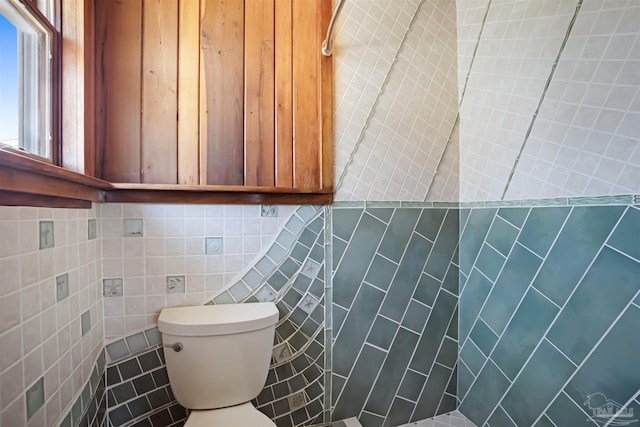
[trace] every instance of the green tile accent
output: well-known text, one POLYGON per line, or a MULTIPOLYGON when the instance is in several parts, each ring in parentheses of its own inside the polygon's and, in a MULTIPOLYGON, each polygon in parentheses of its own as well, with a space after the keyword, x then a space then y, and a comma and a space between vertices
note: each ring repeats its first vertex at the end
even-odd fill
POLYGON ((424 419, 437 415, 439 405, 447 385, 452 372, 451 370, 443 366, 435 364, 428 378, 422 394, 416 405, 416 410, 413 415, 414 419, 424 419))
POLYGON ((353 302, 353 304, 348 312, 341 329, 333 347, 333 372, 340 375, 347 376, 351 370, 360 350, 371 325, 376 316, 384 295, 384 293, 367 285, 363 284, 353 302))
POLYGON ((447 330, 455 310, 457 303, 457 298, 454 296, 445 292, 440 292, 435 302, 428 320, 423 334, 420 339, 419 343, 414 356, 409 366, 409 368, 427 375, 436 357, 438 350, 447 330))
POLYGON ((55 237, 55 232, 54 221, 39 221, 39 249, 45 249, 54 247, 55 237))
POLYGON ((461 202, 459 203, 459 207, 466 208, 481 208, 485 207, 485 202, 483 201, 467 201, 465 202, 461 202))
POLYGON ((490 246, 485 244, 482 248, 475 263, 475 267, 487 276, 491 280, 495 282, 505 261, 505 256, 501 254, 490 246))
POLYGON ((456 210, 449 210, 446 216, 436 239, 434 242, 433 249, 429 255, 424 271, 436 278, 442 280, 452 259, 454 253, 458 244, 459 229, 458 224, 459 218, 456 210))
POLYGON ((531 252, 519 245, 515 245, 510 256, 505 265, 503 270, 492 291, 480 315, 490 328, 500 335, 506 326, 509 319, 526 291, 542 261, 531 252))
POLYGON ((499 216, 515 226, 521 228, 525 221, 530 211, 530 208, 501 208, 498 212, 498 216, 499 216))
POLYGON ((509 378, 513 380, 528 358, 544 335, 547 329, 551 324, 559 310, 550 302, 534 289, 530 289, 525 296, 521 304, 516 311, 513 318, 506 328, 494 352, 492 358, 509 378))
MULTIPOLYGON (((459 409, 463 414, 477 425, 482 425, 487 419, 493 409, 498 403, 510 384, 508 380, 500 371, 493 362, 489 360, 460 405, 459 409)), ((462 374, 462 365, 460 365, 461 371, 462 374)))
POLYGON ((364 280, 386 291, 389 287, 398 267, 395 263, 377 254, 376 254, 364 280))
POLYGON ((475 377, 467 367, 464 364, 460 363, 456 366, 458 366, 458 379, 457 388, 458 396, 461 400, 468 392, 472 384, 475 379, 475 377))
POLYGON ((110 359, 113 361, 123 358, 125 356, 129 355, 129 351, 124 340, 119 340, 114 342, 107 345, 106 346, 107 351, 110 355, 110 359))
POLYGON ((640 261, 640 245, 637 238, 640 236, 640 209, 629 207, 615 230, 612 234, 607 243, 611 246, 631 256, 640 261))
POLYGON ((489 208, 490 207, 520 207, 521 205, 521 201, 519 200, 503 200, 501 201, 485 201, 485 207, 489 208))
POLYGON ((365 344, 355 366, 351 365, 349 368, 353 367, 353 371, 346 382, 341 396, 334 409, 332 416, 336 419, 344 419, 353 416, 354 408, 362 408, 372 388, 378 372, 381 367, 387 353, 365 344))
POLYGON ((385 230, 386 226, 378 220, 366 213, 365 213, 357 227, 343 257, 349 261, 347 262, 342 261, 334 274, 333 283, 334 301, 344 307, 349 307, 374 255, 376 248, 381 240, 385 230))
POLYGON ((434 202, 420 202, 400 201, 401 207, 407 207, 426 208, 430 208, 434 206, 434 202))
POLYGON ((44 403, 44 377, 40 377, 26 392, 27 419, 30 419, 37 411, 43 407, 44 403))
POLYGON ((354 209, 336 209, 332 210, 333 224, 333 234, 346 241, 349 241, 364 210, 361 209, 352 208, 354 209))
POLYGON ((333 265, 336 266, 340 263, 342 257, 347 247, 347 243, 335 237, 332 241, 332 249, 333 265))
POLYGON ((456 295, 459 293, 459 270, 457 266, 453 263, 448 265, 449 267, 442 283, 442 287, 448 291, 456 295))
POLYGON ((381 370, 371 392, 364 409, 370 412, 380 414, 386 414, 390 407, 395 394, 388 391, 398 389, 400 382, 419 339, 419 335, 400 327, 391 346, 381 370))
POLYGON ((580 207, 574 208, 534 282, 534 286, 558 305, 562 306, 584 273, 618 220, 625 207, 580 207))
POLYGON ((421 210, 416 209, 400 208, 395 211, 378 249, 378 253, 398 263, 403 255, 416 224, 421 210))
MULTIPOLYGON (((334 202, 332 206, 333 209, 350 208, 364 208, 365 206, 365 202, 363 201, 334 201, 334 202)), ((372 202, 367 202, 370 203, 372 202)))
POLYGON ((625 205, 633 203, 633 195, 621 195, 619 196, 610 196, 588 197, 573 197, 568 199, 569 205, 625 205))
POLYGON ((397 208, 401 207, 402 202, 394 201, 365 201, 365 207, 368 211, 370 207, 371 208, 397 208))
POLYGON ((408 370, 399 388, 398 395, 410 400, 416 401, 420 395, 421 392, 426 381, 427 377, 414 371, 408 370))
POLYGON ((432 307, 440 288, 440 282, 430 276, 426 274, 422 274, 420 278, 414 293, 413 298, 431 307, 432 307))
POLYGON ((491 290, 493 285, 486 277, 481 274, 478 270, 474 269, 468 279, 461 295, 460 302, 459 323, 460 321, 459 332, 459 338, 460 342, 464 342, 469 334, 474 322, 491 290))
POLYGON ((457 208, 461 205, 460 204, 459 202, 440 202, 434 201, 433 203, 433 207, 436 208, 457 208))
POLYGON ((556 427, 550 419, 545 415, 543 415, 534 426, 535 427, 556 427))
POLYGON ((453 369, 457 361, 458 353, 458 344, 456 340, 446 337, 443 341, 440 349, 436 358, 436 362, 453 369))
POLYGON ((555 208, 532 209, 530 214, 525 223, 518 238, 519 242, 543 258, 547 253, 567 217, 571 211, 571 208, 565 207, 557 207, 555 208))
POLYGON ((486 241, 488 243, 504 256, 507 256, 518 234, 518 229, 498 216, 496 216, 487 236, 486 241))
POLYGON ((214 302, 217 304, 226 304, 235 303, 234 299, 232 297, 229 292, 224 292, 214 298, 214 302))
POLYGON ((406 424, 409 420, 413 411, 414 404, 403 399, 395 398, 387 416, 385 423, 389 425, 396 426, 406 424))
POLYGON ((524 206, 536 207, 553 206, 568 206, 568 198, 553 198, 551 199, 531 199, 521 200, 521 205, 524 206))
POLYGON ((367 207, 366 212, 386 223, 388 223, 389 222, 395 210, 396 209, 390 208, 373 208, 367 207))
POLYGON ((430 308, 412 299, 402 320, 402 326, 410 330, 419 334, 422 333, 425 324, 430 312, 430 308))
POLYGON ((84 336, 90 331, 91 327, 91 323, 90 310, 85 311, 81 316, 81 332, 82 336, 84 336))
POLYGON ((489 427, 518 427, 509 419, 507 415, 502 408, 498 406, 495 411, 491 416, 488 421, 489 427))
POLYGON ((366 341, 372 345, 383 349, 388 350, 399 327, 397 323, 381 316, 377 316, 366 341))
POLYGON ((482 353, 472 340, 467 340, 461 349, 460 354, 460 358, 471 371, 474 375, 478 375, 480 372, 487 359, 482 353))
POLYGON ((548 338, 561 350, 577 364, 579 364, 626 305, 633 299, 640 288, 640 264, 610 249, 605 247, 597 258, 560 315, 549 333, 548 338))
POLYGON ((575 366, 546 341, 542 341, 540 345, 524 368, 503 400, 501 405, 505 410, 518 425, 532 425, 539 415, 551 401, 566 381, 575 370, 575 366))
POLYGON ((598 427, 600 425, 588 419, 588 414, 583 410, 565 394, 561 393, 552 404, 547 411, 546 414, 551 421, 557 426, 586 427, 598 427))
POLYGON ((472 267, 495 215, 496 209, 473 209, 470 213, 464 229, 460 238, 459 247, 460 247, 459 262, 460 269, 465 275, 469 275, 472 267))
POLYGON ((420 269, 421 265, 427 257, 432 246, 431 242, 417 234, 413 234, 408 244, 406 253, 403 257, 380 310, 380 313, 394 320, 401 321, 405 309, 414 292, 421 274, 420 269))
POLYGON ((416 226, 416 232, 434 242, 437 236, 443 221, 448 211, 447 209, 425 209, 423 210, 416 226))
MULTIPOLYGON (((638 369, 638 356, 640 352, 640 338, 638 334, 638 327, 640 323, 640 308, 633 306, 628 308, 569 383, 565 390, 574 401, 582 403, 593 393, 603 393, 607 398, 623 404, 631 398, 638 390, 640 382, 640 369, 638 369)), ((637 413, 640 408, 636 408, 637 413)))
POLYGON ((470 337, 476 345, 482 352, 486 356, 488 356, 498 340, 498 336, 487 326, 481 318, 478 318, 476 323, 471 332, 470 337))

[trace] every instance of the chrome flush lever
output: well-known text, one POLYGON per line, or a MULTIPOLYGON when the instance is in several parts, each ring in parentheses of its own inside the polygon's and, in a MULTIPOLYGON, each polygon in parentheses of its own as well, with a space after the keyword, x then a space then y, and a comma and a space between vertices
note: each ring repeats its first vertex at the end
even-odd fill
POLYGON ((173 344, 164 344, 163 347, 173 348, 172 349, 176 352, 181 352, 179 351, 183 350, 183 344, 179 342, 177 342, 173 344))

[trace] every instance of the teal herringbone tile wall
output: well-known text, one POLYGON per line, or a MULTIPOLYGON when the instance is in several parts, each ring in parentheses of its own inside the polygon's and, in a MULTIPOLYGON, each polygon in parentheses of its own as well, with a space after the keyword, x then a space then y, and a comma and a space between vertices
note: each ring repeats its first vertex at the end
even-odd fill
POLYGON ((395 426, 454 410, 456 406, 457 314, 458 277, 457 252, 459 215, 457 209, 411 208, 394 207, 364 208, 332 208, 333 224, 333 375, 332 400, 334 408, 332 415, 333 421, 356 416, 365 427, 395 426))
POLYGON ((460 411, 479 426, 501 427, 512 426, 596 426, 605 424, 625 404, 628 410, 619 413, 619 419, 638 420, 640 413, 640 370, 637 365, 640 351, 640 253, 640 209, 636 206, 557 207, 474 209, 461 211, 460 264, 460 308, 458 392, 460 411))

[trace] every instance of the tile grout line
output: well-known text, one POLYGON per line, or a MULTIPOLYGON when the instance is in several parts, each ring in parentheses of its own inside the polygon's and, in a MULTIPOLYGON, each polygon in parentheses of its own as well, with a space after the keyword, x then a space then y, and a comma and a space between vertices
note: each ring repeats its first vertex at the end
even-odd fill
MULTIPOLYGON (((483 18, 480 29, 469 66, 465 79, 462 92, 458 104, 458 111, 453 125, 446 143, 436 167, 436 170, 429 185, 425 196, 424 201, 428 199, 431 192, 433 183, 440 169, 443 160, 452 140, 452 137, 457 125, 459 129, 460 117, 460 111, 467 88, 471 73, 475 60, 477 52, 482 36, 491 5, 492 0, 489 0, 483 18)), ((458 178, 460 175, 460 168, 458 168, 458 178)), ((458 184, 458 190, 460 189, 458 184)), ((459 199, 460 194, 458 196, 459 199)))
POLYGON ((608 427, 613 423, 620 413, 632 403, 634 402, 635 398, 639 397, 640 395, 640 390, 639 390, 631 397, 630 397, 620 409, 620 410, 616 412, 615 416, 609 419, 608 422, 602 427, 608 427))
POLYGON ((408 35, 412 29, 413 25, 415 22, 420 8, 424 3, 425 0, 420 0, 420 2, 417 6, 414 13, 400 42, 383 81, 360 131, 355 143, 354 147, 350 154, 348 159, 339 177, 334 188, 334 195, 340 189, 347 174, 348 169, 355 159, 355 155, 359 148, 366 134, 367 129, 382 95, 390 79, 390 76, 394 66, 397 62, 400 54, 403 48, 408 35))
POLYGON ((511 170, 507 178, 507 181, 503 190, 500 200, 504 200, 514 175, 519 164, 520 159, 528 142, 538 115, 556 71, 557 67, 565 48, 571 33, 573 27, 576 21, 583 2, 583 0, 577 0, 576 7, 573 16, 568 25, 567 30, 556 57, 553 63, 549 74, 537 106, 533 114, 522 143, 511 170))

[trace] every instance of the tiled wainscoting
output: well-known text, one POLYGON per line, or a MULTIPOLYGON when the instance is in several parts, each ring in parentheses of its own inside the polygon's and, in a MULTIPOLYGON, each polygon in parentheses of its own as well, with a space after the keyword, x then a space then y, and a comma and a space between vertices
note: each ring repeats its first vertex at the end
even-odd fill
MULTIPOLYGON (((638 368, 640 309, 640 206, 563 206, 557 207, 482 209, 461 210, 460 271, 460 344, 458 396, 461 402, 460 411, 478 425, 502 426, 597 426, 591 419, 596 411, 606 410, 608 405, 615 411, 626 404, 636 417, 640 412, 640 372, 638 368)), ((599 417, 602 425, 611 416, 599 417)))
MULTIPOLYGON (((307 206, 301 208, 287 223, 272 247, 242 278, 215 297, 209 304, 241 302, 275 301, 281 316, 277 325, 271 365, 265 387, 254 402, 255 406, 275 421, 279 427, 288 427, 327 423, 329 412, 325 409, 324 294, 325 285, 324 276, 324 215, 322 210, 307 206)), ((182 425, 186 415, 184 410, 176 404, 168 382, 158 329, 154 328, 111 343, 106 347, 111 361, 107 370, 110 426, 160 427, 182 425)))
MULTIPOLYGON (((450 204, 345 202, 323 209, 303 206, 290 218, 273 245, 242 277, 219 292, 209 303, 275 301, 280 311, 267 385, 253 403, 281 427, 321 425, 355 416, 364 427, 399 426, 457 409, 480 427, 594 425, 589 419, 602 403, 626 405, 637 413, 640 376, 634 362, 640 352, 640 338, 633 328, 640 320, 640 208, 632 199, 581 200, 590 206, 572 206, 567 199, 509 202, 464 205, 450 204), (595 206, 602 201, 612 205, 595 206)), ((159 332, 155 327, 108 344, 107 378, 108 426, 166 427, 183 425, 186 413, 175 401, 168 382, 159 332)), ((92 411, 82 400, 80 408, 92 411)))
POLYGON ((333 208, 333 262, 335 269, 333 280, 333 322, 335 341, 333 347, 333 383, 332 392, 334 407, 332 418, 337 420, 356 415, 364 427, 395 426, 456 409, 457 307, 458 273, 456 248, 458 240, 458 209, 387 208, 333 208))

